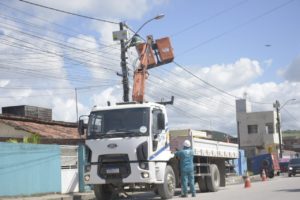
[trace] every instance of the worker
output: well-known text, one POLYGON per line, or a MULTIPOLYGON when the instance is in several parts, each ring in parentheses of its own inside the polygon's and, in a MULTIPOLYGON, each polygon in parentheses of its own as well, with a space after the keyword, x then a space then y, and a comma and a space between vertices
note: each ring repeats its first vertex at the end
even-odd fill
POLYGON ((189 140, 185 140, 183 144, 183 149, 181 150, 176 152, 175 154, 180 160, 181 183, 182 188, 181 189, 181 196, 183 197, 187 197, 187 189, 188 183, 190 187, 190 191, 192 195, 192 197, 195 197, 196 196, 195 192, 194 179, 194 169, 193 160, 194 154, 192 149, 191 148, 191 144, 189 140))

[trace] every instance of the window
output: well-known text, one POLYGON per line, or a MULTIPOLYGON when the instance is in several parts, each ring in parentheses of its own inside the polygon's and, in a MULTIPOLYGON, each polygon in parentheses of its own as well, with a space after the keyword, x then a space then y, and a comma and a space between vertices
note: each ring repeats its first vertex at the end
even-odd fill
POLYGON ((158 126, 158 114, 161 113, 162 113, 162 111, 157 109, 155 109, 151 112, 153 113, 152 118, 152 131, 154 135, 156 135, 160 133, 160 131, 157 126, 158 126))
POLYGON ((248 134, 257 134, 258 132, 258 126, 256 125, 248 125, 248 134))
POLYGON ((269 134, 274 134, 274 127, 273 123, 266 123, 265 125, 266 129, 266 133, 269 134))

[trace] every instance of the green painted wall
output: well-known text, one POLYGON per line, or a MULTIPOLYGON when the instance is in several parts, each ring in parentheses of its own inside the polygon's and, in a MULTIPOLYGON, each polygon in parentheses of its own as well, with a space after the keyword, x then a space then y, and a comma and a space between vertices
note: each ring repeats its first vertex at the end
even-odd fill
POLYGON ((35 194, 59 192, 61 191, 60 150, 58 145, 27 144, 21 143, 16 144, 12 143, 6 143, 0 142, 0 196, 10 196, 31 195, 35 194))

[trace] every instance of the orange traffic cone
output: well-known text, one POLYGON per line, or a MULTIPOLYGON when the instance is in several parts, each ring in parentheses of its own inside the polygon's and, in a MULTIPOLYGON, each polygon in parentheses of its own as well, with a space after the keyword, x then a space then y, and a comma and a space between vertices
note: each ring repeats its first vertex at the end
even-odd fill
POLYGON ((266 181, 267 179, 266 174, 264 168, 262 171, 262 176, 261 174, 262 181, 266 181))
POLYGON ((245 177, 244 176, 245 181, 244 188, 250 188, 251 187, 251 183, 248 173, 248 171, 245 177))

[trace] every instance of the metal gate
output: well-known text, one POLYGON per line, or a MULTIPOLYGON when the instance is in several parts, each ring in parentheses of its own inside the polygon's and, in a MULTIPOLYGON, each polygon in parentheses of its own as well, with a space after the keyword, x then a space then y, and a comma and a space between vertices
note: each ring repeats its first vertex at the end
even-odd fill
POLYGON ((67 193, 78 192, 79 190, 79 185, 78 164, 78 146, 61 145, 60 147, 61 151, 61 190, 62 193, 67 193))

